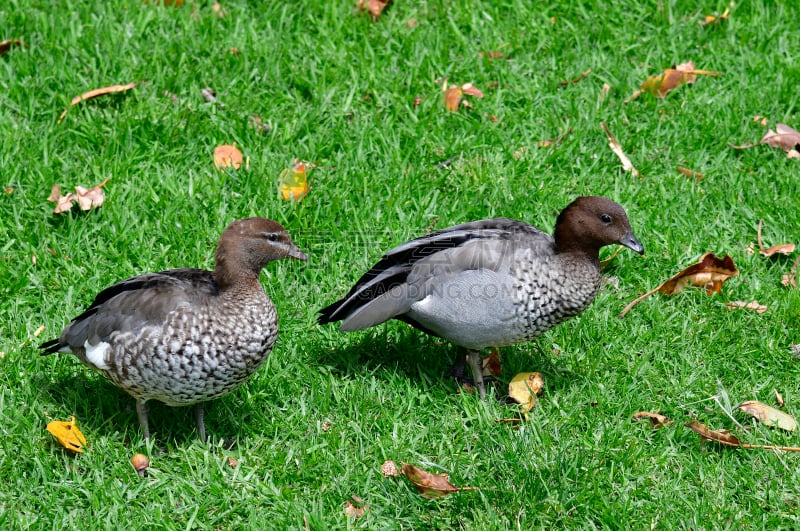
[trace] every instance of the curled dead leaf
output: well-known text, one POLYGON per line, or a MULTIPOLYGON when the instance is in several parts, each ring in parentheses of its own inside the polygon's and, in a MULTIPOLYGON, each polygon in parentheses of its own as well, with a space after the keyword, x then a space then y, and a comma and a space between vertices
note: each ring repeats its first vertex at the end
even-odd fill
POLYGON ((704 75, 716 77, 722 74, 720 72, 716 72, 704 70, 696 70, 693 62, 690 61, 664 70, 661 74, 654 76, 650 76, 640 87, 639 93, 644 92, 652 94, 657 98, 663 98, 671 91, 684 84, 690 84, 694 83, 698 75, 704 75))
POLYGON ((351 500, 345 500, 344 505, 345 515, 352 518, 357 519, 363 515, 366 511, 366 508, 362 506, 356 506, 351 500))
POLYGON ((516 374, 509 384, 508 389, 509 397, 520 404, 520 413, 527 419, 527 413, 535 406, 535 401, 537 396, 541 395, 544 384, 541 373, 535 372, 527 372, 516 374))
POLYGON ((483 376, 500 376, 502 371, 501 356, 499 351, 496 347, 488 356, 482 357, 482 372, 483 376))
POLYGON ((646 411, 641 411, 634 414, 632 420, 635 421, 639 421, 646 418, 650 420, 652 428, 656 429, 668 425, 672 424, 674 422, 665 416, 660 414, 646 411))
POLYGON ((792 152, 800 150, 800 133, 787 125, 779 122, 776 126, 776 131, 769 129, 765 135, 760 139, 760 144, 766 144, 772 147, 779 148, 786 152, 788 157, 792 152))
POLYGON ((104 201, 104 194, 102 187, 110 180, 108 178, 92 188, 87 189, 81 186, 76 186, 74 194, 70 192, 62 196, 60 186, 57 184, 53 186, 47 200, 56 204, 53 214, 59 214, 68 211, 72 208, 73 202, 77 202, 82 210, 86 211, 101 206, 104 201))
POLYGON ((404 464, 401 470, 402 474, 414 484, 421 495, 426 498, 439 498, 459 491, 470 490, 477 490, 473 487, 456 487, 449 482, 449 476, 446 474, 439 475, 430 473, 418 467, 408 464, 404 464))
POLYGON ((695 420, 684 425, 688 427, 700 435, 702 439, 715 442, 729 446, 741 446, 741 441, 727 430, 711 430, 703 424, 695 420))
POLYGON ((733 301, 726 303, 726 307, 730 309, 745 309, 749 310, 754 311, 760 314, 764 313, 768 310, 767 306, 759 304, 758 301, 755 300, 751 302, 737 301, 733 301))
POLYGON ((757 241, 759 248, 759 252, 764 256, 769 257, 775 254, 790 254, 794 252, 795 248, 795 244, 793 243, 782 244, 771 247, 767 249, 764 248, 761 237, 763 220, 759 220, 757 232, 757 241))
POLYGON ((770 406, 757 401, 745 401, 737 406, 737 409, 752 416, 768 426, 775 426, 787 431, 793 431, 797 429, 797 423, 795 419, 786 413, 776 409, 770 406))
POLYGON ((678 172, 689 177, 695 178, 699 182, 704 177, 702 173, 698 172, 682 166, 678 166, 677 169, 678 172))
POLYGON ((774 388, 774 393, 776 401, 779 407, 784 407, 785 403, 782 394, 775 389, 774 388))
POLYGON ((374 21, 378 21, 386 7, 392 3, 392 0, 357 0, 356 5, 356 9, 360 11, 364 11, 368 12, 374 21))
POLYGON ((689 286, 704 287, 709 295, 720 292, 725 281, 732 277, 738 276, 739 272, 730 256, 726 255, 721 259, 712 253, 707 251, 697 263, 686 268, 654 289, 636 298, 624 308, 619 317, 624 317, 633 307, 644 299, 657 292, 667 295, 677 294, 689 286))
POLYGON ((797 278, 796 280, 798 266, 800 263, 800 256, 795 261, 792 268, 789 273, 783 275, 781 282, 783 286, 797 288, 797 278))
POLYGON ((80 95, 73 98, 69 107, 62 112, 57 121, 59 125, 70 108, 84 101, 96 98, 100 96, 124 92, 128 91, 136 87, 137 83, 134 82, 126 84, 109 86, 88 91, 80 95))
POLYGON ((580 74, 579 76, 573 79, 569 80, 560 81, 558 84, 559 87, 563 87, 580 82, 588 76, 593 70, 589 69, 580 74))
POLYGON ((451 112, 456 112, 459 107, 463 93, 463 91, 460 87, 456 86, 450 86, 444 93, 444 101, 446 109, 451 112))
POLYGON ((74 416, 68 421, 53 420, 47 424, 47 431, 54 435, 60 444, 68 450, 78 453, 84 453, 84 448, 87 442, 85 437, 77 426, 75 417, 74 416))
POLYGON ((10 51, 12 47, 19 47, 23 46, 22 41, 15 39, 7 39, 0 42, 0 57, 10 51))

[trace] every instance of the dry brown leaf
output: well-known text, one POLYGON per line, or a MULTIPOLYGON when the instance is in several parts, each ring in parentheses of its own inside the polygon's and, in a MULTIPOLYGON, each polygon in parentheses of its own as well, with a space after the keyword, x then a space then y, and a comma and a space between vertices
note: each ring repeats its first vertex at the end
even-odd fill
POLYGON ((746 401, 737 406, 738 409, 752 416, 768 426, 775 426, 787 431, 793 431, 797 429, 797 423, 795 419, 786 413, 776 409, 770 406, 757 401, 746 401))
POLYGON ((559 87, 564 87, 568 85, 577 83, 581 81, 585 78, 593 71, 589 69, 581 73, 577 78, 569 80, 560 81, 558 84, 559 87))
POLYGON ((490 354, 482 358, 482 372, 483 376, 500 376, 502 369, 500 351, 495 347, 490 354))
POLYGON ((774 394, 776 399, 776 403, 777 403, 779 407, 784 407, 785 403, 782 394, 775 389, 774 390, 774 394))
POLYGON ((733 301, 726 303, 726 307, 730 309, 745 309, 755 311, 760 314, 764 313, 768 310, 767 306, 759 304, 758 301, 755 300, 751 302, 737 301, 733 301))
POLYGON ((757 232, 757 241, 760 254, 769 257, 775 254, 792 254, 795 250, 795 244, 793 243, 781 244, 765 249, 763 245, 761 236, 762 230, 763 220, 759 220, 757 232))
POLYGON ((387 460, 382 464, 381 468, 381 472, 384 477, 395 477, 400 475, 400 472, 396 464, 391 460, 387 460))
POLYGON ((723 283, 731 277, 737 276, 739 272, 730 256, 726 255, 721 259, 712 253, 707 251, 697 263, 686 268, 657 287, 635 299, 624 308, 619 317, 623 317, 637 304, 647 297, 657 292, 667 295, 677 294, 689 286, 705 287, 708 294, 717 293, 721 291, 723 283))
POLYGON ((357 519, 363 515, 366 511, 366 508, 364 500, 357 496, 352 496, 350 500, 345 500, 344 505, 345 515, 352 518, 357 519))
POLYGON ((484 96, 483 92, 476 87, 475 87, 470 83, 466 83, 461 87, 465 95, 474 96, 479 98, 483 98, 484 96))
POLYGON ((782 123, 776 124, 776 131, 769 129, 765 135, 760 139, 760 144, 766 144, 772 147, 779 148, 790 154, 791 151, 800 149, 800 133, 787 125, 782 123))
POLYGON ((557 145, 561 143, 572 133, 573 129, 570 127, 564 134, 559 137, 543 140, 536 143, 539 148, 551 147, 549 146, 557 145))
POLYGON ((728 446, 733 446, 746 449, 753 449, 772 450, 796 452, 800 452, 800 447, 779 446, 769 445, 754 445, 745 443, 741 443, 739 439, 727 430, 711 430, 698 421, 695 420, 684 425, 688 427, 700 435, 703 440, 713 441, 728 446))
POLYGON ((685 167, 680 166, 676 167, 678 172, 689 177, 695 178, 698 182, 702 180, 703 174, 685 167))
POLYGON ((664 98, 669 92, 682 85, 694 83, 698 75, 718 76, 722 73, 713 71, 701 70, 696 70, 693 62, 690 61, 664 70, 662 74, 651 76, 640 86, 641 90, 636 92, 630 99, 634 99, 644 92, 650 93, 659 98, 664 98))
POLYGON ((483 59, 484 58, 490 60, 503 58, 504 54, 500 52, 494 51, 488 51, 484 52, 478 52, 478 56, 483 59))
POLYGON ((763 127, 767 127, 769 121, 768 118, 760 115, 755 115, 752 120, 755 123, 761 123, 759 124, 763 127))
POLYGON ((365 11, 369 13, 374 21, 378 21, 380 19, 381 15, 387 6, 392 3, 392 0, 357 0, 356 5, 356 10, 365 11))
POLYGON ((717 442, 724 445, 731 446, 741 446, 739 439, 727 430, 711 430, 703 424, 695 420, 684 425, 688 427, 700 435, 702 439, 717 442))
POLYGON ((656 429, 665 426, 672 424, 674 422, 665 416, 660 414, 646 411, 640 411, 633 415, 633 421, 638 421, 646 418, 650 420, 652 428, 656 429))
POLYGON ((463 91, 460 87, 456 86, 450 86, 444 93, 444 101, 446 109, 451 112, 456 112, 459 107, 463 93, 463 91))
POLYGON ((444 474, 442 475, 432 474, 416 466, 408 464, 404 464, 401 470, 402 474, 414 484, 421 495, 426 498, 439 498, 459 491, 470 490, 477 490, 473 487, 456 487, 450 483, 448 475, 444 474))
POLYGON ((84 101, 96 98, 97 97, 110 94, 125 92, 134 88, 138 84, 134 82, 122 85, 114 85, 88 91, 80 95, 73 98, 69 107, 62 112, 57 121, 59 125, 70 108, 84 101))
POLYGON ((795 261, 792 268, 788 274, 783 274, 781 282, 783 286, 797 288, 797 282, 796 278, 798 266, 800 263, 800 256, 795 261))
POLYGON ((639 173, 624 152, 621 144, 611 132, 605 123, 601 122, 601 126, 609 140, 609 146, 614 153, 615 153, 622 163, 624 171, 630 171, 634 177, 639 177, 639 173))
POLYGON ((214 149, 213 159, 215 167, 219 170, 225 168, 232 167, 237 170, 241 167, 243 160, 243 156, 240 150, 234 145, 220 145, 214 149))
POLYGON ((748 142, 744 144, 740 145, 735 145, 729 142, 727 144, 730 148, 738 150, 743 150, 752 148, 757 146, 759 144, 756 144, 748 142))
POLYGON ((108 178, 92 188, 87 189, 81 186, 75 186, 76 193, 68 193, 62 196, 60 186, 56 184, 52 188, 47 200, 56 203, 53 213, 58 214, 68 211, 72 208, 73 202, 77 202, 82 210, 86 211, 102 205, 104 201, 104 194, 102 187, 110 180, 108 178))
POLYGON ((6 54, 11 48, 15 46, 20 47, 24 44, 19 40, 13 39, 9 39, 0 41, 0 56, 6 54))

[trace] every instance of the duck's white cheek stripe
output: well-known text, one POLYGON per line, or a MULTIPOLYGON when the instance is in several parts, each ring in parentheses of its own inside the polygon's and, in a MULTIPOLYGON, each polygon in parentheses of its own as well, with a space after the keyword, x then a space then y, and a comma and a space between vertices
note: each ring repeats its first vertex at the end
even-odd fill
POLYGON ((87 360, 98 369, 103 370, 109 369, 106 356, 110 347, 110 343, 102 342, 96 345, 91 345, 88 340, 84 344, 87 360))

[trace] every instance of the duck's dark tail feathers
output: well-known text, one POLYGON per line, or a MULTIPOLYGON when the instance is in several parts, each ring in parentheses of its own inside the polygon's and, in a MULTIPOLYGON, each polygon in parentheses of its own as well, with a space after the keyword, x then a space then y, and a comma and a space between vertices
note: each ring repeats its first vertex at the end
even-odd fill
POLYGON ((39 349, 43 349, 40 355, 47 355, 59 352, 59 351, 62 346, 59 339, 54 339, 43 343, 38 346, 39 349))

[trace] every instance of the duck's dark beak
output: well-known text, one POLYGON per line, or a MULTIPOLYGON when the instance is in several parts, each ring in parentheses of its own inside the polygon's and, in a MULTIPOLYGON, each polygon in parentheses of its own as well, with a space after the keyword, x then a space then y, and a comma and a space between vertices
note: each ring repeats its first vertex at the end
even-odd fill
POLYGON ((629 232, 620 239, 619 243, 644 256, 644 248, 633 233, 629 231, 629 232))
POLYGON ((289 257, 304 261, 308 259, 307 255, 298 248, 293 245, 289 250, 288 255, 289 257))

